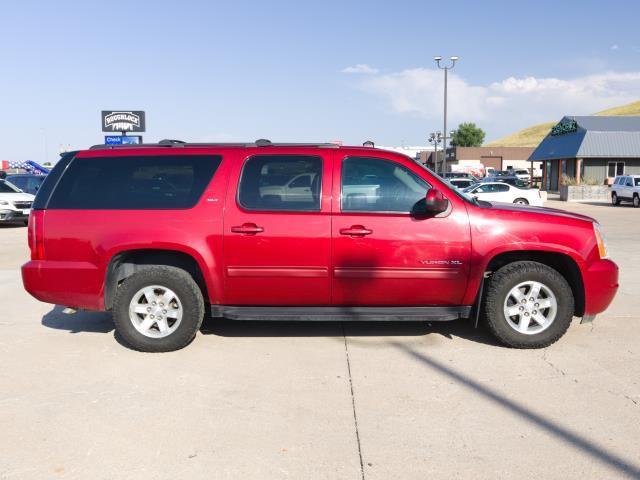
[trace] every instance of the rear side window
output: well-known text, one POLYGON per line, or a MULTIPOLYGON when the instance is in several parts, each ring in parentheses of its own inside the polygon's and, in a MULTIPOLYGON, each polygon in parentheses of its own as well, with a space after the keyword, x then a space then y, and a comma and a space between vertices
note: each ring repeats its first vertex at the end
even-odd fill
POLYGON ((52 209, 186 209, 195 206, 222 160, 221 156, 185 155, 170 155, 168 156, 135 156, 75 158, 68 167, 57 185, 47 206, 52 209))
POLYGON ((322 179, 322 158, 314 156, 294 155, 256 155, 248 159, 244 165, 239 185, 238 201, 241 206, 249 210, 320 211, 320 199, 322 179))

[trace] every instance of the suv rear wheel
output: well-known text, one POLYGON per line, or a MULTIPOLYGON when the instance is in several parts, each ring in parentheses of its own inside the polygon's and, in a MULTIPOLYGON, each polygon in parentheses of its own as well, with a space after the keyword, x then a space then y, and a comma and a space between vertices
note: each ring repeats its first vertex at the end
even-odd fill
POLYGON ((485 300, 485 320, 490 330, 503 345, 515 348, 541 348, 553 344, 566 332, 572 320, 574 308, 574 301, 571 289, 564 277, 557 271, 543 264, 529 261, 522 261, 509 264, 499 269, 490 279, 485 300))
POLYGON ((204 316, 204 303, 201 291, 191 275, 179 268, 166 266, 153 266, 140 271, 129 277, 118 287, 114 301, 113 314, 116 329, 126 343, 134 349, 147 352, 166 352, 180 349, 192 341, 200 327, 204 316))
POLYGON ((638 194, 634 194, 633 199, 633 207, 636 208, 640 207, 640 196, 639 198, 638 194))

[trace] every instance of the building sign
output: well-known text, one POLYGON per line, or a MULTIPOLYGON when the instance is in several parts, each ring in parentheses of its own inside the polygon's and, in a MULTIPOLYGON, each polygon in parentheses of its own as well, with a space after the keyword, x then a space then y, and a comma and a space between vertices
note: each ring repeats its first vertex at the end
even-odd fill
POLYGON ((568 121, 561 122, 552 127, 551 132, 551 136, 557 136, 576 132, 578 128, 578 123, 574 120, 566 120, 568 121))
POLYGON ((145 132, 145 111, 102 111, 102 132, 145 132))
POLYGON ((142 136, 137 136, 115 135, 105 135, 105 145, 137 145, 142 143, 142 136))

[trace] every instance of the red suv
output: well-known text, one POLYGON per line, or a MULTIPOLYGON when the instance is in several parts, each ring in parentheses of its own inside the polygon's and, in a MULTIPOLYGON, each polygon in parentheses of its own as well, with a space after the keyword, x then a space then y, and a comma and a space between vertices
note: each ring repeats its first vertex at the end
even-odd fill
POLYGON ((54 168, 39 191, 30 216, 29 239, 32 260, 22 267, 25 289, 41 301, 90 310, 111 310, 120 336, 135 349, 146 351, 168 351, 182 348, 193 339, 205 315, 240 320, 332 320, 437 321, 469 318, 476 323, 481 317, 496 337, 510 347, 533 348, 548 346, 564 335, 574 315, 589 320, 608 307, 618 287, 618 267, 609 259, 598 223, 591 218, 558 210, 482 202, 459 193, 432 172, 404 155, 368 147, 343 147, 330 144, 277 144, 261 140, 246 144, 187 144, 176 140, 132 147, 97 147, 65 156, 54 168))

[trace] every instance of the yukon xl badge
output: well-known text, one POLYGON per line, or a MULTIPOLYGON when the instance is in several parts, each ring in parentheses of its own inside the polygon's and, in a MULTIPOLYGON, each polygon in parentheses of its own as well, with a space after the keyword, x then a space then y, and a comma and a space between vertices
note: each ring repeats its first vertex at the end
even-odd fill
POLYGON ((448 265, 457 266, 462 265, 462 261, 456 260, 421 260, 420 263, 424 265, 448 265))

